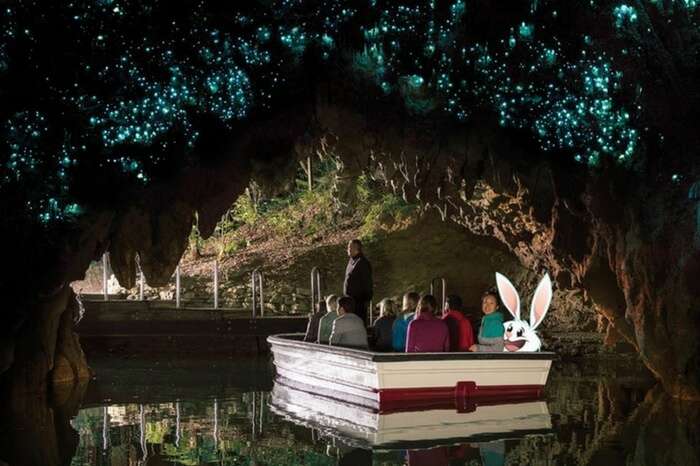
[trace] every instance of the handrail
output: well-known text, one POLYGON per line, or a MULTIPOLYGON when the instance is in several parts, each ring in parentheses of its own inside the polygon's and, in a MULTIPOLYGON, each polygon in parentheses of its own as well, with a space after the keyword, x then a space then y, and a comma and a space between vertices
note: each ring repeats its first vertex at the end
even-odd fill
POLYGON ((218 309, 219 305, 219 275, 218 260, 215 259, 213 269, 213 305, 214 309, 218 309))
POLYGON ((322 290, 321 273, 321 269, 318 267, 313 267, 311 270, 311 284, 310 288, 311 302, 311 312, 314 313, 316 303, 323 300, 322 290))
POLYGON ((180 267, 179 262, 175 270, 175 294, 176 308, 180 308, 181 306, 181 286, 180 267))
POLYGON ((108 284, 108 273, 107 269, 108 265, 108 252, 104 252, 102 256, 102 261, 103 271, 102 275, 103 295, 104 301, 109 301, 108 284))
POLYGON ((139 273, 139 299, 140 301, 144 301, 145 277, 140 263, 140 255, 136 253, 135 260, 139 273))
POLYGON ((255 319, 257 316, 257 298, 259 293, 260 318, 264 316, 264 305, 263 282, 263 274, 259 268, 255 268, 251 274, 252 307, 252 319, 255 319))
POLYGON ((447 283, 446 279, 442 277, 436 277, 431 280, 430 285, 430 294, 435 296, 434 285, 436 281, 440 281, 442 285, 441 304, 440 312, 444 311, 446 301, 446 297, 447 283))

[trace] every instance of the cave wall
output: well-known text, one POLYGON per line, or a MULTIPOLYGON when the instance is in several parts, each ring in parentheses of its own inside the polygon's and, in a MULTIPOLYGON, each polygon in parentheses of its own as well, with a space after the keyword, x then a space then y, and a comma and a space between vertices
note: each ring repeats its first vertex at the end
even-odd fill
POLYGON ((122 285, 131 286, 135 283, 137 254, 148 283, 158 287, 168 282, 186 248, 196 212, 200 232, 205 237, 211 235, 218 220, 244 190, 252 176, 264 177, 268 172, 284 178, 293 165, 295 144, 308 126, 310 111, 294 108, 280 113, 275 117, 241 128, 236 137, 218 144, 221 154, 208 164, 194 164, 166 180, 148 187, 118 194, 113 205, 96 207, 69 231, 61 232, 60 240, 53 244, 28 243, 14 251, 18 259, 43 272, 34 280, 22 283, 26 294, 13 294, 4 318, 7 324, 0 331, 0 392, 10 400, 22 400, 30 393, 46 393, 49 387, 70 387, 89 377, 89 369, 73 327, 77 303, 69 283, 82 279, 91 262, 108 250, 114 273, 122 285))
POLYGON ((77 375, 81 366, 73 349, 59 350, 56 341, 76 346, 71 336, 58 339, 61 313, 68 309, 68 282, 81 278, 89 263, 108 249, 118 281, 128 287, 135 283, 137 253, 149 284, 157 286, 167 282, 185 249, 196 212, 201 235, 210 236, 216 223, 252 178, 274 185, 292 173, 295 158, 328 144, 342 159, 349 177, 365 171, 410 201, 415 201, 473 233, 498 239, 532 274, 517 285, 525 297, 546 270, 556 282, 555 307, 563 309, 575 302, 593 306, 606 323, 610 339, 623 338, 637 348, 643 361, 673 397, 700 398, 700 360, 697 336, 699 251, 692 240, 695 233, 694 200, 688 198, 685 184, 673 190, 656 189, 630 172, 607 166, 593 173, 568 160, 541 153, 515 132, 503 130, 486 117, 465 127, 444 119, 421 120, 397 111, 395 103, 368 103, 372 94, 326 85, 310 107, 289 109, 268 120, 249 124, 225 143, 220 155, 205 164, 194 164, 167 180, 120 197, 118 205, 96 210, 68 236, 41 285, 42 293, 11 336, 11 343, 3 345, 4 380, 19 388, 45 388, 57 352, 65 357, 62 367, 71 366, 77 375))
POLYGON ((700 347, 697 337, 699 283, 697 277, 700 253, 693 239, 696 234, 695 201, 688 198, 688 181, 671 190, 652 186, 636 171, 609 165, 593 171, 539 152, 513 134, 486 120, 462 129, 446 121, 415 122, 387 108, 374 107, 372 113, 357 113, 334 94, 334 99, 319 99, 318 120, 350 171, 366 170, 408 200, 436 210, 446 220, 455 222, 474 234, 490 236, 502 242, 533 274, 518 285, 522 295, 527 296, 546 270, 556 282, 554 308, 564 309, 576 301, 590 304, 605 321, 608 342, 623 338, 636 348, 644 362, 672 396, 696 399, 700 397, 700 347))

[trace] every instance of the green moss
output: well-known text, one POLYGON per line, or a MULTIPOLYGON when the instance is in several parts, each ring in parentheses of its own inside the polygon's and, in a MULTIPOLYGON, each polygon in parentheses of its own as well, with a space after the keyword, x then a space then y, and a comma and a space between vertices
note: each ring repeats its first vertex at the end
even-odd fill
POLYGON ((235 202, 217 225, 212 240, 218 256, 230 256, 244 249, 263 232, 283 238, 306 238, 313 240, 337 231, 341 228, 360 228, 362 238, 370 239, 398 227, 416 213, 415 205, 406 203, 398 196, 385 192, 383 186, 366 175, 362 175, 343 187, 344 196, 352 198, 351 202, 339 198, 338 184, 343 166, 336 157, 329 155, 319 160, 314 160, 313 175, 313 189, 308 189, 307 174, 301 167, 291 190, 281 195, 266 198, 261 193, 261 188, 253 183, 235 202), (351 204, 352 208, 342 209, 344 203, 351 204))

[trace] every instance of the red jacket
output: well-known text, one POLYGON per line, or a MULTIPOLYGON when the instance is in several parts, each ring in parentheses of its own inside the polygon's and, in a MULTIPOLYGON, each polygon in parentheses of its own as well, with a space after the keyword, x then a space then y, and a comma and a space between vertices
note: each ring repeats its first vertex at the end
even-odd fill
POLYGON ((450 347, 449 351, 454 352, 463 352, 468 351, 471 346, 475 343, 473 331, 470 321, 466 318, 462 312, 455 310, 451 310, 442 316, 442 320, 447 324, 449 331, 450 343, 450 347))
POLYGON ((407 333, 406 352, 448 352, 450 347, 449 340, 449 332, 446 324, 442 321, 434 316, 429 312, 420 312, 418 316, 409 324, 407 333))

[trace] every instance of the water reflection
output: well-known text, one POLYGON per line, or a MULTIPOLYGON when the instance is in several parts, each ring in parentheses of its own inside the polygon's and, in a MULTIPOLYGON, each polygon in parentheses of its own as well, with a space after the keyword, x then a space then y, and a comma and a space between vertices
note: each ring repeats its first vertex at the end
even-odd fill
POLYGON ((275 382, 271 398, 271 406, 274 413, 306 427, 317 430, 326 436, 338 439, 346 444, 366 448, 396 449, 401 450, 426 448, 468 442, 478 442, 510 438, 520 438, 530 435, 551 433, 551 421, 546 402, 539 400, 500 404, 492 402, 478 405, 450 402, 424 410, 403 411, 393 410, 379 413, 351 405, 339 400, 335 400, 297 390, 281 381, 275 382))
POLYGON ((134 361, 109 359, 91 362, 98 376, 82 391, 40 403, 35 399, 11 406, 0 422, 0 463, 27 465, 185 465, 208 464, 231 465, 404 465, 601 464, 698 464, 699 405, 669 399, 646 377, 631 370, 629 365, 608 364, 592 367, 561 364, 552 370, 545 401, 509 405, 446 407, 418 413, 376 413, 346 409, 342 403, 325 400, 272 384, 271 366, 265 360, 213 361, 134 361), (82 398, 82 409, 76 408, 82 398))

